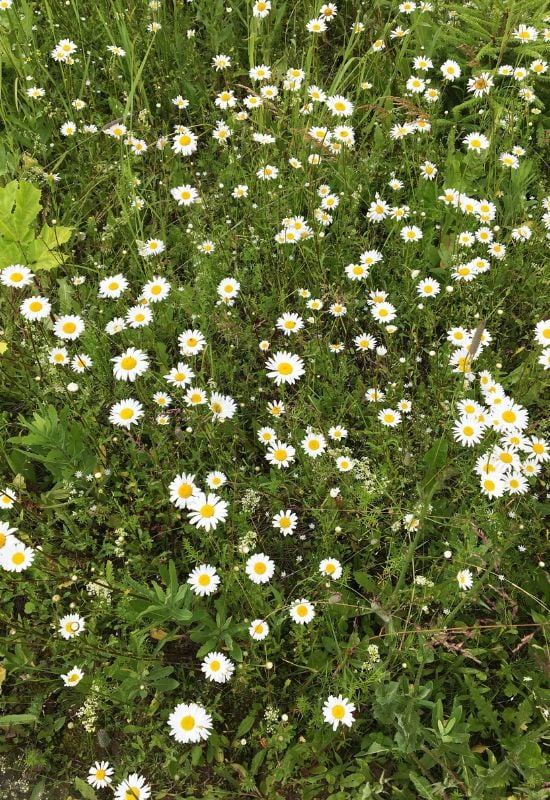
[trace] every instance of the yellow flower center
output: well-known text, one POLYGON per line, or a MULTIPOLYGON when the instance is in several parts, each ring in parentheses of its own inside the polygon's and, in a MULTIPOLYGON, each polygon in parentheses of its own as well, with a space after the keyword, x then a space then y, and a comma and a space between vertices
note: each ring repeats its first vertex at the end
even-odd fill
POLYGON ((124 420, 128 420, 134 417, 134 411, 132 408, 126 407, 127 408, 123 408, 120 412, 120 417, 124 420))
POLYGON ((126 791, 125 796, 125 800, 139 800, 141 794, 139 788, 134 786, 130 786, 126 791))
POLYGON ((259 635, 263 632, 264 628, 263 624, 260 623, 256 625, 254 629, 255 634, 259 635))
POLYGON ((489 491, 493 491, 495 488, 495 482, 490 479, 488 479, 484 481, 484 488, 488 490, 489 491))
POLYGON ((198 581, 199 585, 205 587, 209 585, 211 581, 210 576, 207 574, 203 574, 199 576, 198 581))
POLYGON ((134 321, 137 322, 143 322, 145 319, 145 315, 141 313, 137 313, 134 318, 134 321))
POLYGON ((288 362, 282 362, 278 367, 277 369, 280 374, 285 375, 289 375, 292 373, 293 369, 292 365, 288 362))
POLYGON ((326 565, 325 570, 326 573, 331 574, 335 571, 335 565, 331 563, 330 563, 326 565))
POLYGON ((291 523, 291 522, 290 518, 285 516, 280 519, 279 523, 280 527, 285 529, 290 527, 291 523))
POLYGON ((319 441, 317 440, 311 440, 308 445, 310 450, 315 450, 319 449, 320 445, 319 441))
POLYGON ((221 666, 220 661, 216 660, 213 660, 210 664, 210 669, 214 672, 216 672, 220 670, 221 666))
POLYGON ((463 432, 465 436, 472 436, 474 432, 474 429, 470 426, 466 426, 463 428, 463 432))
POLYGON ((196 392, 191 395, 190 400, 191 403, 198 403, 202 400, 202 396, 198 393, 196 392))
POLYGON ((507 410, 503 412, 502 417, 503 420, 508 423, 512 423, 516 421, 517 415, 511 410, 507 410))
POLYGON ((106 776, 106 771, 102 769, 98 769, 95 776, 97 780, 103 780, 106 776))
POLYGON ((6 536, 4 533, 0 532, 0 549, 4 547, 6 542, 7 537, 6 536))
POLYGON ((183 483, 178 489, 178 493, 179 497, 183 498, 187 498, 191 496, 193 491, 193 487, 187 483, 183 483))
POLYGON ((211 403, 211 410, 215 413, 221 413, 223 409, 221 403, 215 401, 211 403))
POLYGON ((192 337, 189 337, 187 341, 187 346, 189 347, 193 347, 197 345, 198 344, 198 340, 196 338, 192 337))
POLYGON ((162 287, 158 284, 151 287, 151 293, 155 295, 159 295, 162 291, 162 287))
POLYGON ((274 451, 273 455, 275 460, 281 462, 285 460, 287 456, 287 452, 284 448, 279 448, 274 451))
POLYGON ((308 609, 306 605, 302 604, 296 608, 296 612, 298 616, 303 617, 305 617, 308 613, 308 609))
POLYGON ((120 367, 124 370, 130 371, 135 368, 138 362, 133 356, 127 356, 122 359, 120 363, 120 367))
POLYGON ((32 301, 29 306, 30 311, 33 312, 37 312, 41 310, 43 306, 41 302, 39 301, 32 301))
POLYGON ((210 504, 206 503, 201 507, 200 512, 201 516, 208 518, 211 518, 215 513, 215 507, 210 504))
POLYGON ((114 291, 118 289, 119 287, 119 283, 115 281, 113 281, 108 284, 108 288, 110 291, 114 291))
POLYGON ((345 715, 345 708, 342 704, 338 704, 334 706, 332 710, 332 714, 335 719, 342 719, 345 715))
POLYGON ((25 557, 23 552, 17 552, 12 555, 12 563, 16 565, 20 565, 25 562, 25 557))
POLYGON ((23 280, 24 276, 21 272, 15 272, 11 274, 11 278, 10 278, 12 282, 17 283, 23 280))
POLYGON ((261 575, 265 573, 267 569, 265 562, 257 562, 254 566, 254 572, 257 574, 261 575))
POLYGON ((186 374, 182 372, 176 372, 173 379, 179 382, 184 381, 186 377, 186 374))
POLYGON ((339 111, 343 111, 347 108, 346 107, 345 103, 341 101, 337 101, 334 105, 335 110, 339 111))
POLYGON ((62 353, 56 353, 54 356, 54 360, 59 363, 63 362, 64 361, 64 357, 62 353))
POLYGON ((68 681, 71 683, 74 683, 78 681, 79 680, 79 676, 77 673, 73 673, 68 677, 68 681))

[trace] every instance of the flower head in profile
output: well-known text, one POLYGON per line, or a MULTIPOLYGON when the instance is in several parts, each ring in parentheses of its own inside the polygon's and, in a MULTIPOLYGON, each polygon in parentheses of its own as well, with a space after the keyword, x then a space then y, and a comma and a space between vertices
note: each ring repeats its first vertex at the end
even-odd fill
POLYGON ((471 588, 473 584, 473 575, 469 569, 463 569, 458 572, 456 577, 460 589, 467 590, 471 588))

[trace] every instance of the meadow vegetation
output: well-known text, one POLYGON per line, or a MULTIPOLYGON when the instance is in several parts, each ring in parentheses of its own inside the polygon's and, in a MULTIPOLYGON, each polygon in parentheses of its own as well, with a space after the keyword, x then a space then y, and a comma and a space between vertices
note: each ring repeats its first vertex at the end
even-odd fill
POLYGON ((541 0, 473 0, 469 2, 253 0, 0 0, 0 785, 7 800, 196 800, 541 799, 547 797, 548 685, 548 427, 550 190, 547 182, 550 19, 541 0))

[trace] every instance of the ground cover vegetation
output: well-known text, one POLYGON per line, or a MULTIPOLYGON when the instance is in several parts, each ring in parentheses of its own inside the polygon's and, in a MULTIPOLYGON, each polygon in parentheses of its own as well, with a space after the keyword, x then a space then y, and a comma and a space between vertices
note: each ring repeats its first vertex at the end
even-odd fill
POLYGON ((0 1, 0 466, 0 784, 7 800, 252 798, 306 800, 546 798, 544 743, 548 735, 547 465, 550 459, 548 428, 550 194, 547 171, 550 18, 543 2, 523 0, 320 2, 271 0, 0 1))

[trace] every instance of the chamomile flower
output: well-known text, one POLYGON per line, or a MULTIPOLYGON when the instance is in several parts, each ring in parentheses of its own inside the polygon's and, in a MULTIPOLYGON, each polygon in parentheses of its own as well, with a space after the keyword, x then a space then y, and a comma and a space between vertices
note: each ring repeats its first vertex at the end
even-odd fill
POLYGON ((257 435, 260 442, 265 445, 268 445, 276 440, 277 437, 276 432, 273 428, 269 427, 263 427, 258 430, 257 435))
POLYGON ((132 307, 128 310, 125 319, 127 325, 132 329, 148 326, 153 318, 152 310, 145 305, 140 304, 132 307))
POLYGON ((73 315, 64 315, 66 316, 59 317, 54 324, 54 334, 59 338, 65 340, 74 340, 78 338, 84 330, 85 326, 83 319, 81 317, 73 315))
POLYGON ((339 456, 336 460, 336 466, 339 472, 347 472, 353 469, 355 464, 354 460, 346 456, 339 456))
POLYGON ((280 317, 279 317, 276 323, 276 327, 280 330, 287 336, 288 336, 301 330, 304 326, 303 320, 297 313, 285 313, 280 317))

